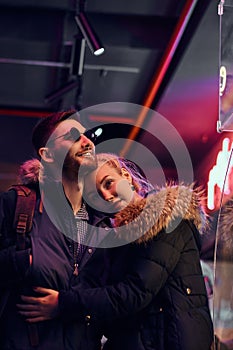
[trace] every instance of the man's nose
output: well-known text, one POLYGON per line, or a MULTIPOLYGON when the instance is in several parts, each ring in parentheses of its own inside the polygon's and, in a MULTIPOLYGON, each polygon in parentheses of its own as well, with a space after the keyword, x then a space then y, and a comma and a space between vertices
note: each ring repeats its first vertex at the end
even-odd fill
POLYGON ((82 144, 86 146, 87 145, 92 145, 90 146, 94 147, 94 143, 85 135, 83 134, 80 135, 82 143, 82 144))

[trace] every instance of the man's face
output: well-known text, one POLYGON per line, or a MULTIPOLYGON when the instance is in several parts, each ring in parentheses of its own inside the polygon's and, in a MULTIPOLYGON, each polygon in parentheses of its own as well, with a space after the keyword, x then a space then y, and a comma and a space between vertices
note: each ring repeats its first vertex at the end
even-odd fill
POLYGON ((69 119, 61 122, 55 130, 50 138, 49 142, 47 144, 53 155, 54 163, 57 167, 62 167, 64 172, 74 173, 80 176, 81 171, 82 176, 92 170, 96 168, 95 148, 93 142, 84 135, 85 129, 79 122, 71 119, 69 119), (80 136, 77 140, 70 131, 78 131, 76 135, 80 134, 80 136))

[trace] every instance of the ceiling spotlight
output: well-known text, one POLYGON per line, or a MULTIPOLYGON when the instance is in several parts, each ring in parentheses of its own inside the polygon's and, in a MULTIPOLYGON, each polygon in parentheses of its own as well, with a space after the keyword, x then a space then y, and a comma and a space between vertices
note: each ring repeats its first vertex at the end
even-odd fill
POLYGON ((83 74, 84 62, 85 51, 86 43, 85 39, 82 37, 83 38, 76 37, 74 40, 72 49, 71 64, 71 69, 70 73, 73 75, 77 75, 81 76, 83 74))
POLYGON ((81 31, 84 38, 85 38, 88 45, 92 53, 97 56, 101 55, 104 51, 104 48, 93 29, 90 24, 85 14, 86 13, 80 12, 79 14, 75 16, 75 19, 79 28, 81 31))

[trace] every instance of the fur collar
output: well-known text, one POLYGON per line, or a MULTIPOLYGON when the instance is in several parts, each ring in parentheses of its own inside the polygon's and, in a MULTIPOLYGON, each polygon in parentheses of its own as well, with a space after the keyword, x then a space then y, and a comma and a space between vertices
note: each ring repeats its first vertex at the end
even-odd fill
POLYGON ((29 185, 33 184, 37 184, 39 181, 41 171, 43 168, 42 164, 41 163, 38 159, 34 158, 24 162, 20 167, 19 170, 19 176, 18 174, 19 182, 22 184, 29 185))
POLYGON ((179 223, 183 219, 192 221, 199 230, 203 231, 206 222, 204 212, 201 207, 202 193, 199 189, 193 189, 193 186, 166 185, 166 187, 160 188, 157 193, 128 206, 116 215, 115 221, 116 227, 121 226, 117 230, 118 238, 127 240, 129 242, 135 241, 139 243, 147 242, 157 235, 163 229, 167 232, 171 232, 179 223))

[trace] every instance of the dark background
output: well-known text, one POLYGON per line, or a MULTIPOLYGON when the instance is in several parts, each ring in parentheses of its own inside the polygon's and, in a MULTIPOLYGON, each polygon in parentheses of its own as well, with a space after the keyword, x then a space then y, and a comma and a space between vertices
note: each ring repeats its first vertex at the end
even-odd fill
MULTIPOLYGON (((146 105, 152 110, 157 111, 169 121, 179 133, 189 151, 195 175, 195 179, 205 184, 207 180, 208 172, 214 161, 210 156, 219 146, 222 136, 216 129, 218 117, 219 26, 218 1, 214 0, 197 1, 179 0, 129 0, 92 0, 88 1, 42 0, 38 1, 26 0, 0 0, 0 167, 1 190, 14 180, 18 165, 25 160, 33 156, 30 135, 33 127, 40 117, 57 110, 72 108, 81 109, 89 108, 84 121, 88 126, 105 123, 105 138, 123 138, 120 147, 124 148, 126 140, 138 117, 127 112, 125 108, 126 104, 146 105), (80 77, 75 70, 77 59, 73 57, 74 42, 82 37, 74 18, 81 8, 84 9, 89 20, 105 47, 105 53, 98 57, 94 56, 86 46, 83 73, 80 77), (118 123, 117 127, 113 127, 112 123, 118 123), (58 63, 64 66, 58 68, 58 63)), ((133 139, 144 144, 158 159, 168 177, 176 174, 174 163, 163 144, 149 135, 143 136, 140 131, 133 139)), ((140 126, 146 131, 157 130, 157 117, 153 114, 146 116, 140 126)), ((152 167, 151 161, 144 159, 145 167, 152 167)), ((131 149, 122 155, 130 157, 131 149)))

